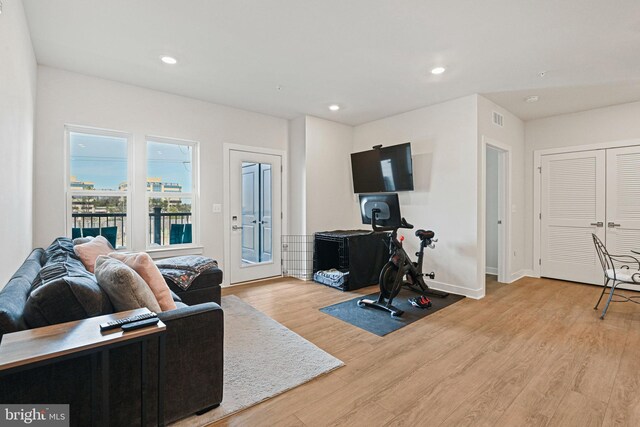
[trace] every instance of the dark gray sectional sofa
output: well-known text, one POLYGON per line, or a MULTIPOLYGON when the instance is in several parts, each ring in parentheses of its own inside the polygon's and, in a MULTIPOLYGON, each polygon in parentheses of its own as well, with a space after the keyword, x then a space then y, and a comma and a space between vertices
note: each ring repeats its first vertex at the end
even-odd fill
MULTIPOLYGON (((223 272, 216 268, 211 268, 200 275, 185 292, 167 280, 178 309, 159 313, 159 318, 167 325, 166 351, 165 422, 171 422, 218 406, 222 400, 223 388, 223 312, 220 306, 220 287, 223 272)), ((97 315, 96 310, 109 312, 108 301, 93 301, 96 295, 91 282, 84 279, 84 273, 79 271, 73 255, 69 254, 70 239, 59 238, 47 250, 35 249, 0 292, 0 337, 5 334, 38 326, 43 322, 58 323, 97 315), (56 256, 58 262, 66 263, 69 275, 54 294, 59 313, 42 301, 27 301, 33 288, 39 286, 41 268, 56 261, 56 256), (27 306, 35 313, 24 314, 27 306), (30 326, 29 321, 39 323, 30 326)), ((0 377, 0 403, 70 403, 71 425, 90 426, 91 414, 90 389, 90 358, 87 356, 0 377)), ((140 345, 135 344, 113 349, 110 356, 110 416, 111 426, 140 425, 140 345)), ((148 346, 148 377, 151 385, 157 380, 156 346, 148 346)), ((146 391, 145 398, 149 416, 149 425, 156 425, 157 395, 146 391)))

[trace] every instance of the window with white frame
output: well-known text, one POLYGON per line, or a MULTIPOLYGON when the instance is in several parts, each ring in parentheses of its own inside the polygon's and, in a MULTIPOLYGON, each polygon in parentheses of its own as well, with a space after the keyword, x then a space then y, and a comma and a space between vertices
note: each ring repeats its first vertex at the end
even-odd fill
POLYGON ((147 244, 149 248, 176 245, 190 245, 197 241, 196 201, 197 189, 197 175, 196 171, 197 143, 193 142, 153 137, 147 137, 147 168, 146 189, 148 212, 148 223, 147 244))
POLYGON ((130 195, 129 160, 130 136, 126 133, 67 126, 65 132, 69 154, 68 158, 67 205, 69 214, 67 216, 68 232, 73 238, 102 235, 116 248, 126 248, 129 243, 130 217, 129 213, 130 195))

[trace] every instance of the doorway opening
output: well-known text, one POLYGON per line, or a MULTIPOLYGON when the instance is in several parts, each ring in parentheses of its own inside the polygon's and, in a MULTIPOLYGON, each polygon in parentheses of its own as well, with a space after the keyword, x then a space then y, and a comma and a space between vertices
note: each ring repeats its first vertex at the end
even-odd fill
POLYGON ((484 264, 480 266, 485 293, 490 292, 504 284, 511 282, 509 256, 511 252, 510 247, 510 222, 511 218, 510 199, 510 147, 483 137, 483 188, 484 240, 482 249, 484 253, 482 260, 484 264))

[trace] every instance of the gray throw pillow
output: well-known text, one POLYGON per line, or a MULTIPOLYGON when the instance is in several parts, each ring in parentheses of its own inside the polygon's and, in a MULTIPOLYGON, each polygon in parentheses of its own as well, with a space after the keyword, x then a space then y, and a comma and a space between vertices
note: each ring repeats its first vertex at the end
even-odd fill
POLYGON ((158 313, 162 311, 153 293, 149 287, 139 274, 122 262, 116 259, 101 255, 97 258, 95 266, 95 275, 99 285, 109 297, 116 311, 122 311, 145 307, 152 311, 158 313))

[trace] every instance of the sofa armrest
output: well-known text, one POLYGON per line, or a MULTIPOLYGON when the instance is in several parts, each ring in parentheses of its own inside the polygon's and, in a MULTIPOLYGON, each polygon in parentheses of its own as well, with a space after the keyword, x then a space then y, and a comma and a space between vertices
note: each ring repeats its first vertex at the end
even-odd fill
POLYGON ((167 325, 166 352, 166 371, 165 421, 170 422, 209 407, 217 405, 222 401, 223 381, 223 347, 224 325, 223 311, 218 304, 210 302, 176 309, 158 314, 158 317, 167 325))
POLYGON ((177 309, 162 312, 157 315, 164 323, 168 325, 171 323, 194 316, 206 316, 207 313, 220 312, 219 315, 222 316, 222 308, 216 303, 210 302, 189 306, 181 307, 177 309))
POLYGON ((222 283, 223 275, 222 271, 218 267, 213 267, 202 272, 192 283, 187 290, 185 290, 176 285, 170 278, 164 276, 165 281, 171 290, 182 299, 185 304, 192 305, 209 302, 214 302, 220 304, 221 300, 221 291, 220 284, 222 283))

